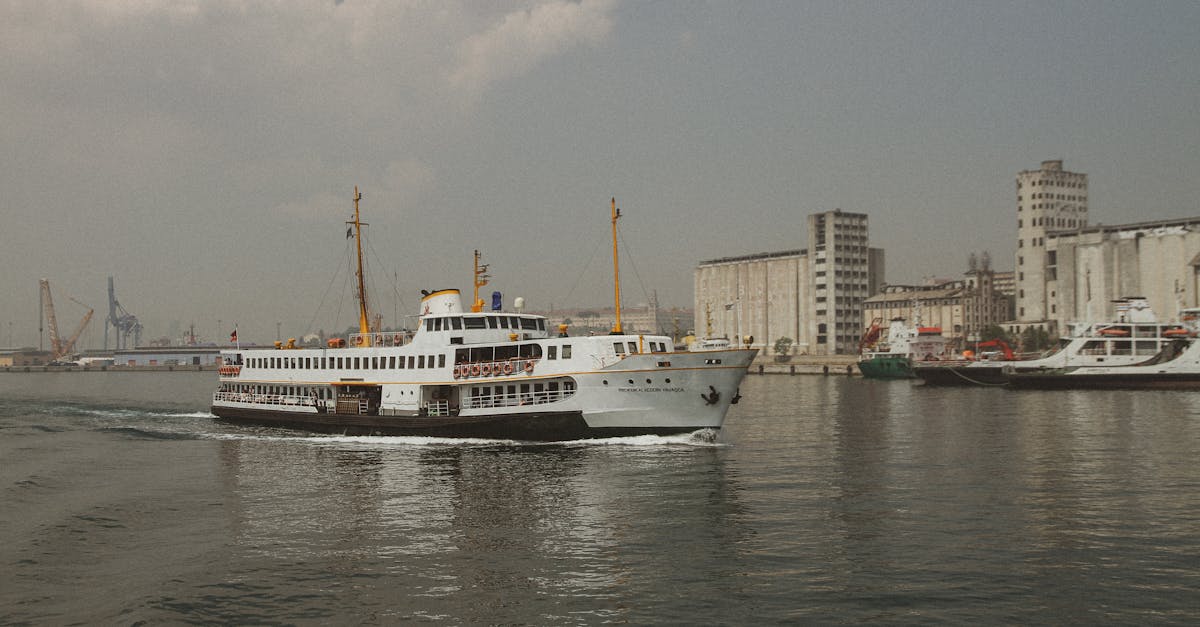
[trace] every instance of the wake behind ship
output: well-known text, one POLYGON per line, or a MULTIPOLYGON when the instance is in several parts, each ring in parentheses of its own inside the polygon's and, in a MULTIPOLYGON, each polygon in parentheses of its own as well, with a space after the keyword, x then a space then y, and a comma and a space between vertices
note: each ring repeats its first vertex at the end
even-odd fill
MULTIPOLYGON (((360 268, 360 332, 330 341, 325 348, 294 348, 290 345, 272 348, 224 350, 219 389, 213 395, 212 413, 223 420, 351 435, 389 435, 553 441, 652 434, 661 435, 720 428, 756 352, 755 348, 676 353, 668 336, 621 333, 619 314, 613 335, 570 337, 564 327, 552 335, 543 316, 515 312, 483 311, 477 292, 472 311, 464 311, 458 289, 439 290, 423 296, 416 333, 410 334, 370 332, 360 268)), ((359 230, 357 189, 354 226, 359 230)), ((613 205, 613 229, 620 214, 613 205)))

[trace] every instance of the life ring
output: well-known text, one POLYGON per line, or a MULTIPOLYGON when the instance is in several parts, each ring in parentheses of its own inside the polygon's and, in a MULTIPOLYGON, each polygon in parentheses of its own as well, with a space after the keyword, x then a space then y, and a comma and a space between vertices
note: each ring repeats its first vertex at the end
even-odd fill
POLYGON ((476 363, 471 365, 471 376, 479 376, 481 371, 481 367, 479 363, 476 363))
POLYGON ((524 367, 524 371, 527 373, 532 373, 534 368, 534 364, 533 360, 526 360, 524 367))
POLYGON ((400 346, 402 342, 402 338, 400 334, 395 334, 393 337, 393 345, 396 346, 400 346))
POLYGON ((482 366, 482 376, 490 376, 492 373, 492 364, 488 363, 484 363, 482 366))
POLYGON ((508 375, 512 374, 513 370, 514 370, 513 366, 511 362, 506 362, 503 366, 503 374, 508 375))
POLYGON ((461 369, 458 365, 453 368, 453 378, 457 379, 461 377, 462 371, 461 373, 461 369))

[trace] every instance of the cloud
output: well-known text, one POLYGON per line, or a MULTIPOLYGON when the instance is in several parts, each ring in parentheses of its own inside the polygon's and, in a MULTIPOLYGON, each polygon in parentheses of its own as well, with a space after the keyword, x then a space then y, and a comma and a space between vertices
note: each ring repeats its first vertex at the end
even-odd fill
POLYGON ((450 76, 450 83, 456 88, 468 94, 478 94, 494 83, 523 74, 545 59, 568 49, 577 44, 595 45, 603 41, 612 29, 613 21, 611 14, 614 3, 610 0, 584 0, 580 2, 557 1, 545 3, 530 9, 509 13, 490 29, 470 37, 460 45, 460 63, 450 76))
POLYGON ((432 167, 416 159, 388 162, 383 175, 382 188, 390 198, 395 198, 411 201, 416 199, 433 187, 436 182, 436 174, 432 167))

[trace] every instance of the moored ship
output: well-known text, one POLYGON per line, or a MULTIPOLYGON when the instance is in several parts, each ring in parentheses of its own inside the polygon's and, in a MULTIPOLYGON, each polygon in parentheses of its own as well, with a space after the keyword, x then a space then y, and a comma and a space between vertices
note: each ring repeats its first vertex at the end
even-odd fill
POLYGON ((915 362, 944 359, 948 341, 942 334, 941 327, 921 327, 919 311, 914 324, 909 326, 904 318, 893 318, 885 330, 881 325, 881 320, 877 318, 864 333, 860 341, 860 357, 858 366, 864 377, 879 379, 914 378, 913 367, 915 362))
MULTIPOLYGON (((661 435, 719 429, 757 350, 741 349, 676 352, 668 336, 624 333, 620 323, 619 279, 616 283, 617 317, 612 335, 570 336, 565 326, 552 333, 545 317, 514 311, 484 311, 478 293, 480 271, 476 262, 476 297, 470 311, 464 311, 458 289, 427 291, 421 301, 418 328, 411 336, 370 331, 359 247, 360 330, 344 340, 333 340, 324 348, 231 349, 223 351, 226 365, 220 369, 220 385, 213 398, 212 413, 223 420, 351 435, 396 435, 553 441, 652 434, 661 435)), ((361 233, 356 189, 354 230, 361 233)), ((613 202, 614 243, 619 212, 613 202)))
POLYGON ((1195 336, 1195 316, 1182 311, 1183 322, 1160 321, 1144 297, 1127 297, 1115 301, 1116 320, 1092 324, 1084 323, 1073 325, 1069 336, 1062 339, 1058 349, 1043 357, 1031 359, 958 360, 916 364, 913 372, 928 385, 1007 385, 1015 374, 1088 367, 1117 367, 1130 366, 1155 359, 1172 345, 1181 341, 1190 342, 1195 336))

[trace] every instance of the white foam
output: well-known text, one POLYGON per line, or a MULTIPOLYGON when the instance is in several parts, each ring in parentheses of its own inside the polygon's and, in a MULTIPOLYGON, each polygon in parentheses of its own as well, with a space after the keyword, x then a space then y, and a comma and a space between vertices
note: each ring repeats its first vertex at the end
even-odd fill
POLYGON ((658 447, 669 446, 721 447, 728 445, 715 440, 715 432, 705 429, 693 433, 665 436, 650 435, 548 442, 504 439, 424 437, 420 436, 351 436, 211 433, 199 434, 203 437, 221 440, 242 440, 296 442, 318 445, 357 445, 367 447, 425 447, 448 446, 464 447, 481 446, 569 446, 573 447, 604 446, 658 447))

